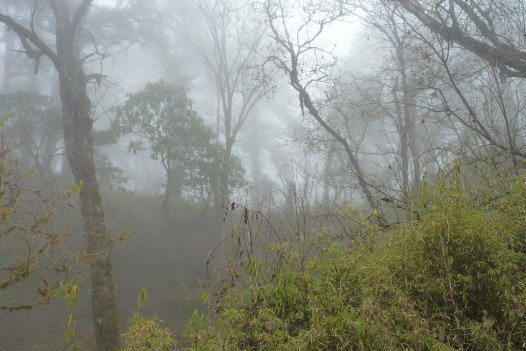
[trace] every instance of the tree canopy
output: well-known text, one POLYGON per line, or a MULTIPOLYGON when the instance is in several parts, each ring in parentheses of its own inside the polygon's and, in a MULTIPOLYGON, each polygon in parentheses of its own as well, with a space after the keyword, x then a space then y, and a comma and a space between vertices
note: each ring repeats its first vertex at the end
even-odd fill
MULTIPOLYGON (((192 103, 184 89, 178 87, 165 80, 161 80, 155 83, 150 83, 140 92, 129 94, 126 102, 116 110, 113 127, 119 135, 130 135, 129 150, 135 153, 144 148, 143 142, 146 141, 151 150, 151 158, 160 161, 166 172, 166 192, 169 196, 172 191, 177 195, 186 195, 190 198, 194 197, 208 201, 216 197, 221 173, 225 150, 223 146, 215 142, 215 135, 210 127, 206 125, 203 119, 192 107, 192 103)), ((243 171, 239 160, 235 160, 233 176, 231 181, 234 188, 243 184, 243 171)))

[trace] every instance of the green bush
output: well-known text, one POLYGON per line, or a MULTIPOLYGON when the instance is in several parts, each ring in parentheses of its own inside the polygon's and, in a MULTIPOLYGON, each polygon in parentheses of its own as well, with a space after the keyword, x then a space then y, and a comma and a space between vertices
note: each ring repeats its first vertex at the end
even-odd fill
POLYGON ((134 313, 129 323, 128 330, 122 336, 124 347, 121 351, 171 351, 176 349, 176 341, 172 332, 160 325, 161 321, 155 318, 145 318, 142 313, 143 305, 148 297, 146 289, 142 286, 136 304, 139 312, 134 313))
POLYGON ((229 284, 209 298, 215 310, 209 316, 195 313, 186 330, 193 350, 518 350, 526 348, 526 188, 522 182, 497 185, 480 190, 468 188, 459 181, 440 182, 422 191, 421 199, 415 206, 416 219, 387 231, 379 231, 351 249, 349 245, 335 242, 321 234, 308 243, 308 248, 299 250, 286 243, 273 246, 273 260, 252 257, 243 262, 246 272, 246 281, 238 284, 229 284))

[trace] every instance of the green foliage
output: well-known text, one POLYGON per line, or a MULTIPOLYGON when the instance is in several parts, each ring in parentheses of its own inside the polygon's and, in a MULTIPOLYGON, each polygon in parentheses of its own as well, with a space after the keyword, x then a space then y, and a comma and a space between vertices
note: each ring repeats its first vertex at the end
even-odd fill
POLYGON ((143 287, 141 287, 139 295, 136 302, 136 306, 138 309, 142 309, 143 305, 143 304, 148 298, 148 294, 146 289, 143 285, 143 287))
POLYGON ((60 287, 60 288, 57 292, 62 294, 67 302, 67 306, 72 312, 68 315, 67 324, 65 335, 65 340, 68 345, 72 345, 75 351, 81 350, 81 345, 77 333, 77 328, 76 323, 73 312, 77 306, 78 298, 80 291, 80 286, 70 283, 69 283, 60 287))
POLYGON ((19 163, 24 167, 35 168, 43 180, 50 181, 52 177, 53 164, 58 154, 59 142, 62 137, 61 111, 52 99, 46 96, 23 91, 19 91, 14 93, 0 94, 0 115, 5 117, 0 122, 1 128, 0 137, 4 143, 9 145, 11 151, 17 158, 19 163))
POLYGON ((49 138, 54 140, 60 137, 61 133, 61 112, 50 98, 46 96, 23 91, 19 91, 14 93, 0 95, 0 115, 8 117, 8 119, 2 119, 3 134, 10 138, 9 142, 12 147, 20 147, 22 143, 29 147, 37 148, 39 144, 44 144, 49 138))
POLYGON ((7 143, 1 136, 7 127, 3 127, 0 131, 0 138, 2 142, 0 148, 0 246, 4 250, 0 262, 0 307, 9 311, 30 309, 37 305, 49 303, 58 293, 62 284, 69 280, 69 265, 74 261, 74 257, 69 253, 65 253, 65 247, 62 243, 69 233, 67 230, 59 230, 57 224, 57 216, 66 214, 66 210, 70 205, 58 196, 43 189, 33 187, 30 182, 39 174, 33 169, 22 169, 18 159, 7 143))
MULTIPOLYGON (((48 96, 23 91, 19 91, 14 93, 0 94, 0 116, 4 116, 0 121, 0 138, 9 145, 21 164, 27 167, 34 167, 39 176, 47 180, 46 186, 57 181, 55 171, 57 158, 63 156, 59 151, 62 138, 62 114, 56 102, 48 96)), ((108 156, 97 149, 94 156, 97 169, 97 177, 102 188, 113 189, 128 181, 122 170, 114 166, 108 156)), ((93 136, 95 145, 98 147, 115 143, 118 139, 115 130, 109 130, 95 131, 93 136)))
POLYGON ((122 190, 124 185, 129 179, 121 168, 115 166, 110 157, 101 150, 101 147, 114 144, 118 141, 117 131, 112 128, 102 130, 93 131, 93 139, 95 147, 94 160, 97 171, 97 179, 100 187, 105 190, 122 190))
POLYGON ((78 183, 72 184, 69 189, 69 193, 76 194, 80 194, 80 193, 84 187, 84 183, 85 182, 81 181, 78 183))
POLYGON ((347 244, 337 243, 322 234, 312 240, 306 249, 299 250, 286 243, 273 246, 271 261, 253 257, 242 262, 246 270, 245 279, 239 284, 229 284, 214 294, 212 299, 215 315, 208 316, 195 313, 185 332, 194 350, 501 350, 518 350, 526 348, 526 188, 522 182, 496 182, 485 189, 472 189, 458 179, 440 182, 424 189, 415 210, 416 219, 385 232, 376 229, 374 235, 358 233, 352 249, 347 244))
POLYGON ((188 151, 181 149, 185 146, 189 147, 194 146, 198 148, 202 146, 198 144, 201 140, 211 138, 211 131, 204 127, 203 121, 193 109, 191 101, 184 91, 172 85, 164 80, 155 83, 147 84, 144 90, 137 93, 129 94, 128 99, 123 106, 116 110, 116 119, 113 126, 120 134, 131 134, 146 138, 150 144, 153 158, 183 159, 188 151))
MULTIPOLYGON (((148 319, 143 317, 142 313, 134 313, 129 325, 127 332, 122 335, 123 341, 125 347, 120 351, 168 351, 175 350, 176 341, 172 334, 168 329, 164 328, 159 325, 160 320, 152 319, 148 319)), ((148 296, 146 289, 142 286, 137 301, 137 307, 141 310, 148 296)))
POLYGON ((139 313, 135 313, 132 318, 129 325, 128 331, 122 336, 125 346, 121 351, 168 351, 175 350, 176 341, 172 334, 168 329, 161 327, 156 319, 146 319, 139 313))
MULTIPOLYGON (((130 140, 129 150, 136 153, 143 148, 142 142, 147 141, 152 152, 151 157, 156 160, 160 160, 167 173, 167 182, 174 183, 166 185, 174 188, 178 194, 185 194, 189 198, 197 198, 209 200, 217 189, 222 170, 225 150, 223 146, 214 142, 214 133, 192 107, 192 103, 185 91, 164 80, 154 83, 148 84, 143 91, 128 95, 128 99, 125 104, 116 110, 116 117, 113 123, 113 130, 120 135, 131 135, 139 138, 130 140)), ((232 167, 232 184, 234 188, 243 183, 243 170, 238 159, 234 159, 232 167)))
POLYGON ((129 179, 121 168, 115 166, 111 160, 107 155, 102 153, 99 151, 95 153, 94 158, 95 164, 97 171, 97 178, 99 185, 102 189, 109 190, 122 190, 124 185, 129 179))

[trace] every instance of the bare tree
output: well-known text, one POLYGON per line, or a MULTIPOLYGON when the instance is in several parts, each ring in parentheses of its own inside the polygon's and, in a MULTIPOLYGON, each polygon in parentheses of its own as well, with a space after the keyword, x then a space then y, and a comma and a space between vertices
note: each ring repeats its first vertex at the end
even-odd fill
POLYGON ((236 2, 228 0, 198 0, 197 5, 204 19, 206 28, 206 42, 202 45, 197 44, 198 49, 206 64, 213 75, 218 95, 218 127, 222 124, 225 143, 225 149, 224 162, 221 177, 221 186, 218 206, 224 205, 228 200, 231 168, 232 150, 241 129, 252 114, 257 103, 262 99, 272 90, 271 77, 265 69, 265 57, 259 53, 264 49, 265 28, 255 16, 250 2, 236 2))
MULTIPOLYGON (((522 103, 522 99, 518 98, 523 92, 525 82, 520 72, 520 53, 516 51, 514 55, 518 55, 515 62, 502 61, 498 58, 499 52, 505 52, 505 45, 512 45, 517 50, 523 46, 523 39, 517 29, 521 26, 520 21, 514 19, 514 14, 526 12, 517 7, 513 9, 510 2, 472 2, 467 9, 463 1, 451 1, 446 10, 442 5, 437 7, 436 13, 444 17, 441 25, 446 26, 451 22, 453 33, 443 32, 438 33, 424 21, 422 26, 420 16, 416 21, 404 12, 399 11, 398 16, 403 20, 412 36, 425 45, 421 50, 421 56, 427 57, 429 63, 435 62, 434 68, 424 67, 428 72, 435 68, 435 83, 425 88, 432 94, 426 103, 431 111, 445 114, 459 124, 454 129, 462 128, 474 134, 476 144, 471 147, 472 151, 477 148, 486 150, 486 154, 491 153, 488 146, 502 153, 511 155, 515 170, 518 166, 515 157, 523 158, 526 156, 520 130, 520 121, 523 117, 519 107, 522 103), (468 34, 481 39, 484 45, 495 45, 495 56, 491 59, 484 53, 467 46, 462 42, 457 42, 457 31, 462 30, 458 26, 461 19, 464 26, 462 39, 468 34), (494 12, 485 11, 494 5, 494 12), (507 43, 500 46, 501 37, 507 43), (453 19, 446 17, 458 13, 453 19), (487 29, 481 20, 487 21, 487 29), (513 23, 505 24, 506 18, 513 23), (466 49, 472 54, 466 56, 466 49), (490 40, 493 35, 499 37, 490 40), (492 34, 486 31, 491 30, 492 34)), ((428 11, 428 15, 434 12, 428 11)))
POLYGON ((271 57, 277 67, 285 72, 292 87, 298 92, 300 105, 303 113, 304 108, 330 136, 343 147, 350 163, 352 170, 356 177, 367 202, 373 208, 378 208, 378 203, 373 194, 358 160, 357 151, 353 146, 347 135, 342 134, 337 127, 331 124, 328 117, 324 115, 322 107, 311 95, 311 91, 323 90, 327 84, 331 85, 331 69, 334 65, 335 60, 330 51, 316 45, 316 41, 322 34, 326 27, 344 17, 346 13, 343 1, 315 1, 304 6, 297 5, 291 5, 282 0, 265 0, 265 11, 271 31, 271 35, 277 45, 276 54, 271 57), (301 14, 300 25, 292 32, 289 24, 299 19, 291 17, 294 12, 301 14), (301 10, 293 7, 300 6, 301 10))
POLYGON ((419 125, 421 111, 417 108, 417 97, 423 88, 418 79, 420 60, 411 45, 414 39, 406 34, 408 29, 404 21, 396 15, 396 7, 386 6, 381 2, 370 2, 360 1, 355 4, 360 10, 353 13, 362 20, 371 30, 368 34, 376 36, 384 56, 378 69, 364 77, 358 79, 367 82, 373 87, 373 92, 361 91, 364 100, 375 101, 378 108, 377 114, 385 117, 393 123, 398 137, 398 144, 395 156, 399 164, 396 168, 389 165, 388 173, 401 172, 393 175, 399 180, 401 189, 404 194, 412 193, 416 196, 422 176, 422 145, 419 130, 419 125))
POLYGON ((81 213, 83 218, 86 241, 86 252, 91 257, 90 266, 91 294, 93 318, 98 351, 111 351, 119 349, 119 337, 110 252, 111 242, 106 229, 100 194, 97 181, 93 156, 94 152, 92 135, 93 125, 91 114, 91 103, 87 93, 87 84, 94 79, 99 79, 100 75, 85 74, 84 64, 94 53, 84 53, 82 42, 79 38, 82 31, 82 22, 94 0, 81 0, 74 6, 73 2, 66 0, 49 0, 55 22, 54 32, 56 41, 55 46, 49 44, 39 35, 33 20, 38 13, 38 1, 35 2, 28 28, 8 15, 0 12, 0 22, 5 24, 18 35, 27 56, 37 61, 46 56, 53 64, 58 72, 62 106, 64 137, 67 156, 71 169, 77 183, 81 185, 80 196, 81 213))
MULTIPOLYGON (((392 52, 385 72, 366 78, 385 88, 385 92, 372 97, 387 116, 395 122, 400 144, 400 165, 402 185, 408 184, 408 160, 412 158, 415 181, 418 173, 431 170, 431 162, 440 168, 455 158, 470 159, 475 162, 491 155, 497 156, 502 160, 511 161, 515 170, 520 164, 516 159, 524 157, 524 143, 521 130, 523 118, 521 111, 522 101, 516 97, 524 90, 522 78, 506 77, 502 67, 476 55, 451 40, 442 32, 435 32, 402 8, 399 2, 363 2, 359 3, 362 11, 356 13, 375 31, 370 36, 380 35, 383 46, 387 42, 387 52, 392 52)), ((510 29, 518 23, 503 26, 503 13, 491 14, 495 27, 522 43, 517 31, 510 29)), ((456 19, 465 25, 464 30, 474 32, 464 11, 459 11, 456 19)), ((442 11, 444 6, 452 6, 453 2, 448 5, 441 2, 436 4, 437 9, 428 9, 428 14, 442 11)), ((477 8, 477 2, 473 2, 472 7, 477 8)), ((449 20, 444 16, 444 24, 449 20)))

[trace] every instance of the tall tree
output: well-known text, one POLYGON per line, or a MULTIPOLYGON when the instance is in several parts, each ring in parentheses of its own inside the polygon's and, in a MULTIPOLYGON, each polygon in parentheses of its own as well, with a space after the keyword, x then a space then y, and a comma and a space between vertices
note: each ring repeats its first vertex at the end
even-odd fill
POLYGON ((13 141, 10 146, 22 165, 36 168, 39 172, 43 185, 49 189, 54 188, 53 173, 53 164, 56 158, 61 155, 59 144, 61 140, 61 113, 51 98, 44 96, 20 91, 16 93, 0 94, 0 115, 12 114, 13 118, 6 122, 4 127, 11 133, 13 141))
MULTIPOLYGON (((129 94, 126 103, 116 110, 116 117, 112 124, 114 130, 120 135, 125 134, 134 136, 139 138, 130 141, 129 149, 134 152, 141 148, 143 140, 147 141, 151 150, 151 158, 160 161, 164 169, 166 179, 163 206, 169 220, 171 216, 168 207, 170 197, 174 195, 179 197, 184 195, 194 200, 198 199, 206 203, 210 200, 219 197, 219 181, 222 165, 222 161, 225 151, 223 146, 214 142, 215 136, 212 130, 193 108, 192 103, 185 90, 175 86, 163 79, 155 83, 147 84, 144 90, 133 94, 129 94)), ((233 162, 231 182, 230 186, 235 187, 242 183, 242 169, 239 162, 234 157, 233 162)))
POLYGON ((326 27, 346 16, 346 10, 342 1, 329 2, 321 1, 314 1, 307 4, 291 4, 284 0, 265 0, 265 10, 272 37, 276 44, 276 53, 270 57, 279 69, 283 70, 288 77, 290 84, 298 94, 302 112, 306 111, 332 138, 344 148, 352 170, 358 180, 359 186, 371 208, 378 208, 378 203, 367 180, 358 158, 356 149, 349 138, 350 133, 346 134, 342 133, 339 126, 331 123, 323 106, 322 100, 316 100, 312 93, 316 91, 328 91, 327 87, 332 84, 331 70, 335 63, 335 59, 331 52, 316 44, 326 27), (294 27, 293 23, 299 21, 299 25, 294 27))
POLYGON ((33 7, 28 27, 5 13, 0 13, 0 22, 5 24, 18 35, 27 56, 38 61, 44 57, 50 59, 58 73, 62 108, 65 148, 70 167, 77 183, 81 184, 80 205, 84 226, 86 242, 86 251, 91 258, 90 269, 92 310, 97 347, 98 351, 111 351, 119 349, 119 335, 110 252, 111 241, 107 233, 99 188, 97 181, 93 155, 94 151, 92 135, 93 123, 91 112, 91 104, 87 91, 87 86, 90 80, 100 78, 99 75, 85 74, 84 62, 91 57, 92 53, 86 54, 80 36, 82 23, 94 0, 71 1, 65 0, 49 0, 55 23, 54 31, 55 39, 55 46, 46 42, 36 29, 34 19, 38 14, 38 6, 33 7))
POLYGON ((423 119, 419 117, 420 112, 417 106, 417 97, 423 88, 418 79, 421 73, 417 66, 421 63, 414 51, 414 40, 407 34, 409 30, 408 25, 396 15, 396 7, 386 5, 382 2, 362 1, 356 3, 361 11, 354 11, 356 15, 364 21, 378 37, 382 50, 387 55, 384 59, 382 72, 376 70, 367 77, 361 78, 371 83, 376 91, 367 99, 374 101, 379 109, 378 114, 383 115, 394 125, 398 141, 397 150, 395 158, 399 160, 397 167, 388 166, 394 172, 399 171, 400 174, 394 174, 395 178, 399 180, 402 193, 416 195, 422 176, 422 148, 417 121, 423 119))
POLYGON ((221 178, 221 195, 217 205, 223 205, 228 201, 230 180, 232 168, 232 150, 241 129, 254 110, 257 103, 268 94, 272 88, 270 76, 264 69, 265 60, 261 52, 264 48, 265 29, 254 15, 252 4, 248 1, 237 2, 229 0, 198 0, 197 5, 204 19, 206 38, 204 43, 196 45, 207 66, 212 73, 216 86, 219 101, 218 116, 218 126, 222 123, 225 145, 224 162, 221 178))

